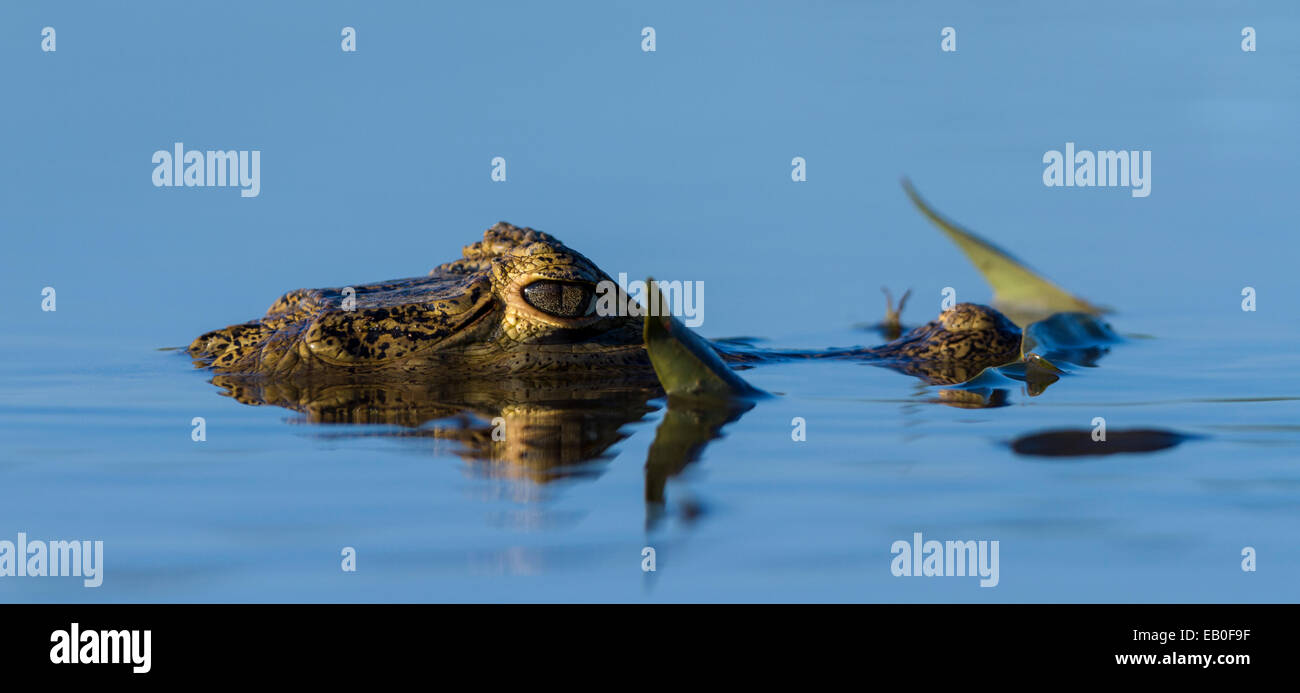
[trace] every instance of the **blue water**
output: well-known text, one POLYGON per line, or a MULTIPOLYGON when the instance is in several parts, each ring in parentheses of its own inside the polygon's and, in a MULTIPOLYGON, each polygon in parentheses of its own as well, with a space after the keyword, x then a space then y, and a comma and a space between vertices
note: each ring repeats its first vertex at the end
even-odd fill
POLYGON ((88 590, 75 578, 0 578, 0 601, 772 601, 1296 601, 1300 565, 1300 396, 1293 204, 1300 92, 1300 10, 1288 2, 1195 8, 1182 3, 970 6, 966 3, 785 3, 441 4, 409 8, 320 3, 239 3, 196 7, 142 2, 116 8, 95 3, 0 6, 0 139, 0 258, 0 537, 104 540, 104 585, 88 590), (394 426, 321 426, 288 409, 235 403, 175 351, 201 332, 255 317, 286 290, 418 275, 447 260, 499 219, 549 231, 613 273, 704 282, 706 337, 759 336, 780 347, 829 347, 882 341, 856 325, 882 317, 881 285, 915 292, 904 320, 915 325, 936 315, 944 286, 963 300, 988 301, 992 294, 972 266, 910 206, 897 181, 906 174, 938 209, 1006 247, 1063 286, 1117 311, 1109 321, 1127 340, 1037 397, 1012 387, 1005 408, 965 409, 936 404, 937 389, 886 369, 844 362, 776 363, 743 374, 776 397, 756 404, 667 486, 663 518, 647 525, 644 464, 665 404, 626 426, 602 456, 547 484, 511 466, 468 459, 455 440, 394 435, 394 426), (261 195, 243 199, 235 188, 154 188, 150 156, 178 141, 190 148, 261 150, 261 195), (1152 150, 1152 195, 1133 199, 1125 189, 1044 187, 1042 155, 1069 142, 1083 149, 1152 150), (1158 428, 1199 437, 1159 453, 1037 459, 1012 453, 1008 440, 1055 428, 1087 430, 1098 415, 1113 429, 1158 428), (1000 584, 984 589, 972 578, 901 578, 890 575, 891 544, 919 532, 932 539, 999 540, 1000 584), (340 51, 340 27, 357 28, 357 53, 340 51), (958 52, 940 52, 941 27, 957 28, 958 52), (358 571, 340 571, 341 547, 357 549, 358 571), (57 51, 40 51, 42 26, 57 28, 57 51), (1257 29, 1258 51, 1240 50, 1242 26, 1257 29), (807 159, 807 182, 790 181, 792 157, 807 159), (641 27, 657 29, 657 51, 641 52, 641 27), (507 182, 490 180, 492 157, 507 159, 507 182), (191 418, 207 419, 207 441, 191 441, 191 418), (41 311, 43 287, 57 289, 57 312, 41 311), (656 548, 657 571, 641 571, 643 546, 656 548), (807 420, 807 441, 791 441, 792 418, 807 420), (1256 289, 1258 311, 1240 309, 1245 286, 1256 289), (1240 569, 1246 546, 1257 551, 1258 571, 1240 569))

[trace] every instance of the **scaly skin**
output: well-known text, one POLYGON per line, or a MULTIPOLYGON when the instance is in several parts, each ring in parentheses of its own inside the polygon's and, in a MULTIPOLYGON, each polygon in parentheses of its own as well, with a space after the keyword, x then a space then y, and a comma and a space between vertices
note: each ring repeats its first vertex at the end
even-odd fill
MULTIPOLYGON (((642 341, 642 318, 597 315, 591 303, 596 284, 610 278, 592 262, 546 233, 503 223, 486 230, 483 241, 464 247, 463 258, 437 267, 428 276, 355 286, 355 310, 345 311, 343 288, 292 291, 276 301, 261 319, 209 332, 194 340, 188 351, 199 363, 223 374, 304 381, 359 377, 472 379, 504 375, 521 376, 617 374, 620 379, 654 378, 642 341)), ((819 352, 740 351, 719 347, 719 354, 732 363, 798 358, 848 358, 872 361, 940 385, 966 381, 986 367, 1013 362, 1019 354, 1020 331, 995 309, 975 304, 957 304, 929 323, 881 347, 827 350, 819 352)))
POLYGON ((610 278, 589 260, 545 233, 500 223, 485 232, 483 241, 464 247, 462 259, 441 265, 422 277, 355 286, 355 310, 345 311, 343 288, 292 291, 274 303, 264 318, 206 333, 193 341, 188 352, 219 373, 280 375, 436 373, 474 377, 495 373, 538 373, 576 369, 649 369, 649 362, 641 342, 640 318, 586 314, 567 316, 544 312, 526 301, 521 290, 539 279, 591 287, 610 278))
POLYGON ((882 364, 934 384, 955 384, 970 380, 986 368, 1010 363, 1020 356, 1021 332, 1009 319, 990 307, 968 303, 960 303, 943 312, 934 320, 885 345, 861 351, 863 356, 880 359, 882 364))

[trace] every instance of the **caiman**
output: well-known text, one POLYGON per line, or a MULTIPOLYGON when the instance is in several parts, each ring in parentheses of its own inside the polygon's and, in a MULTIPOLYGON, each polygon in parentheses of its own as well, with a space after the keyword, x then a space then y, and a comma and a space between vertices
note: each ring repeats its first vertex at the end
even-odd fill
MULTIPOLYGON (((199 364, 222 374, 300 382, 369 379, 412 382, 503 377, 591 376, 617 373, 620 380, 655 377, 642 339, 642 317, 602 314, 597 308, 597 285, 612 280, 595 263, 547 233, 502 222, 486 230, 483 240, 464 247, 461 258, 436 267, 426 276, 349 287, 293 290, 274 302, 263 318, 208 332, 195 339, 187 349, 199 364)), ((714 347, 725 363, 738 364, 802 358, 852 359, 881 364, 938 385, 964 382, 988 367, 1014 362, 1020 356, 1021 330, 994 307, 959 302, 931 321, 884 345, 809 351, 757 350, 719 342, 714 347)))
MULTIPOLYGON (((673 400, 673 388, 656 369, 665 354, 690 356, 670 363, 670 380, 690 385, 699 372, 728 377, 755 364, 800 359, 842 359, 887 367, 943 387, 933 401, 961 408, 1004 407, 1008 382, 1021 379, 1032 397, 1057 378, 1051 373, 1030 378, 1031 344, 1056 361, 1090 367, 1107 349, 1109 327, 1076 318, 1101 311, 1045 281, 983 240, 939 216, 906 186, 918 208, 966 252, 994 287, 994 299, 1016 319, 987 306, 960 302, 900 337, 899 316, 906 293, 896 308, 889 299, 885 323, 875 326, 892 341, 879 346, 800 351, 759 348, 740 340, 705 341, 670 319, 652 320, 601 309, 600 286, 617 286, 595 263, 547 233, 502 222, 485 231, 483 240, 464 247, 461 258, 436 267, 425 276, 331 289, 301 289, 284 294, 261 318, 202 334, 187 347, 196 365, 216 371, 212 383, 243 404, 280 406, 301 413, 309 423, 388 424, 381 429, 348 429, 316 435, 394 436, 419 441, 455 440, 457 454, 476 461, 487 475, 544 481, 587 472, 584 463, 605 458, 607 448, 628 435, 623 428, 654 410, 651 400, 668 393, 667 407, 647 453, 645 494, 648 508, 663 508, 666 481, 699 457, 704 447, 754 403, 744 396, 718 401, 673 400), (690 364, 702 355, 710 365, 702 372, 690 364), (977 379, 992 366, 998 372, 977 379), (1027 318, 1025 306, 1040 313, 1027 318)), ((615 306, 629 300, 620 288, 615 306)))

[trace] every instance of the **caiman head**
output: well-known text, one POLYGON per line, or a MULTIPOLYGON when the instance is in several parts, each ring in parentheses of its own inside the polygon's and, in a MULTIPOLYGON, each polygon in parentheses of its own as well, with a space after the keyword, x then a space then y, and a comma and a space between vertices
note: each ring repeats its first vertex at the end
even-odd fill
POLYGON ((486 231, 483 240, 463 248, 463 258, 435 267, 427 276, 349 287, 295 290, 283 296, 259 319, 209 332, 194 340, 187 351, 200 363, 220 373, 248 375, 383 374, 435 373, 448 377, 486 374, 539 374, 551 371, 643 370, 653 378, 641 337, 641 319, 597 311, 597 285, 611 279, 591 261, 546 233, 501 222, 486 231))
POLYGON ((1005 365, 1019 358, 1022 338, 1021 330, 1000 312, 987 306, 969 303, 959 303, 945 310, 934 320, 887 344, 865 350, 861 353, 880 359, 880 365, 920 378, 931 384, 956 384, 968 381, 986 368, 1005 365))

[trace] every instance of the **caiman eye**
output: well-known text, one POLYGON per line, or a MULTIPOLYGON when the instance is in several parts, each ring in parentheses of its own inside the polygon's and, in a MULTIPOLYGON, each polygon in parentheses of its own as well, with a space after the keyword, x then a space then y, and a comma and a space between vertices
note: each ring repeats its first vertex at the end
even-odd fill
POLYGON ((594 292, 591 285, 545 280, 538 280, 524 287, 522 291, 525 301, 535 308, 553 316, 565 318, 577 318, 592 314, 595 309, 594 292))

